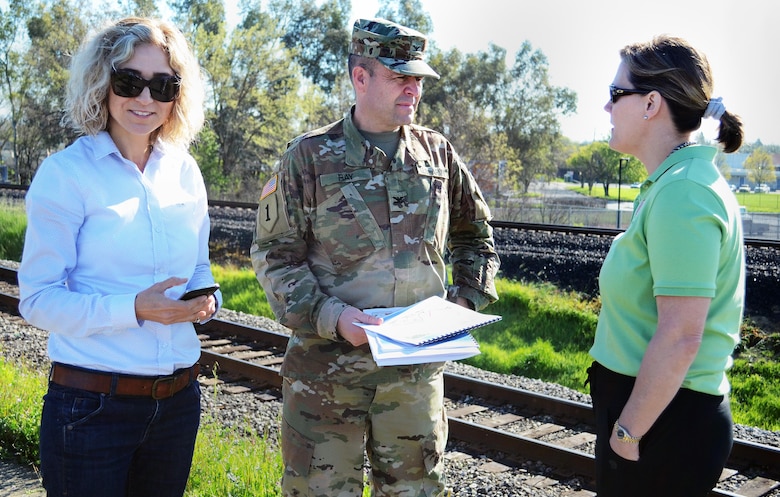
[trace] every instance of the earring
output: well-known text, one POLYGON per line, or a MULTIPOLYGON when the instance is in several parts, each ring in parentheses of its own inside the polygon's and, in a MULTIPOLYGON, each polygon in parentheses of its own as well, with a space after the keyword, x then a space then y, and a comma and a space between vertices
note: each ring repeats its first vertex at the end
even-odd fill
POLYGON ((643 117, 644 120, 646 120, 649 118, 647 117, 649 116, 645 115, 643 117))

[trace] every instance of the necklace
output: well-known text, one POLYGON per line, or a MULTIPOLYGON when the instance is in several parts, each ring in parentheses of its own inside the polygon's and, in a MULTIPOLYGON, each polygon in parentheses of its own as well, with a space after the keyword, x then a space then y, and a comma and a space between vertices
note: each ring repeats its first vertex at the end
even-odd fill
POLYGON ((673 153, 686 147, 696 144, 696 142, 694 141, 688 141, 680 144, 673 148, 671 152, 667 155, 667 157, 671 155, 673 153))

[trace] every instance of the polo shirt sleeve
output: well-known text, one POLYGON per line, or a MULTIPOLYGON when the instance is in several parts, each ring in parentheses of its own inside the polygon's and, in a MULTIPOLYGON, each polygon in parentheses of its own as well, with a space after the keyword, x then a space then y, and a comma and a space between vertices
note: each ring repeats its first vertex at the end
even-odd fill
POLYGON ((720 251, 723 235, 727 230, 725 208, 719 198, 707 187, 693 181, 683 179, 666 184, 656 196, 651 215, 647 218, 646 231, 647 247, 653 281, 653 296, 685 296, 714 298, 715 294, 720 251))

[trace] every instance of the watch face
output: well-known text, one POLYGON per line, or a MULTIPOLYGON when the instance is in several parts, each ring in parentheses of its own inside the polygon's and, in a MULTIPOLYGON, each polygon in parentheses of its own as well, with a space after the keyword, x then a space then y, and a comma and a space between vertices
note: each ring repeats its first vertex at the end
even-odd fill
POLYGON ((621 440, 625 438, 625 433, 622 428, 618 428, 616 434, 618 439, 622 439, 621 440))

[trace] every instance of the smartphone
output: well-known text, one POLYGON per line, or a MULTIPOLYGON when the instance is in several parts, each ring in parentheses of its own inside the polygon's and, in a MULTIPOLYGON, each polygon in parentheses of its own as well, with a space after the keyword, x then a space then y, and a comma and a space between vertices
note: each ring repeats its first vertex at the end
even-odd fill
POLYGON ((180 297, 180 300, 189 300, 201 296, 206 296, 211 295, 216 292, 219 288, 219 284, 214 284, 214 285, 207 287, 192 290, 188 291, 180 297))

